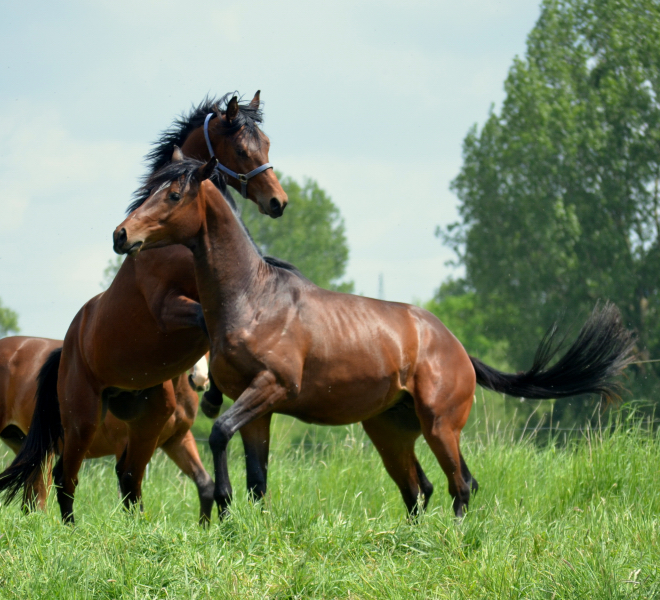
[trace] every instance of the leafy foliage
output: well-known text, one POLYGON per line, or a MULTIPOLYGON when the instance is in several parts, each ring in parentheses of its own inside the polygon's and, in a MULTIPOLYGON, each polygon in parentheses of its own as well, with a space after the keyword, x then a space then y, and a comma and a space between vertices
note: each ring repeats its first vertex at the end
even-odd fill
POLYGON ((438 317, 463 345, 470 354, 484 361, 501 369, 507 369, 506 356, 508 344, 505 340, 495 341, 488 336, 488 326, 485 320, 484 313, 477 309, 477 298, 475 293, 466 289, 464 280, 449 280, 440 286, 433 299, 424 304, 424 308, 438 317))
POLYGON ((21 330, 18 325, 18 314, 9 308, 2 305, 2 301, 0 299, 0 337, 3 337, 11 333, 17 333, 21 330))
POLYGON ((289 177, 279 178, 289 198, 289 204, 283 217, 276 220, 265 218, 259 214, 251 201, 240 198, 236 199, 242 210, 242 218, 263 253, 283 259, 295 265, 308 278, 321 287, 346 292, 353 292, 353 282, 338 282, 344 275, 349 253, 343 220, 339 210, 324 190, 312 179, 306 179, 302 186, 289 177))
POLYGON ((571 318, 583 317, 598 299, 612 299, 622 310, 625 320, 638 331, 640 349, 645 357, 660 357, 660 102, 660 4, 655 0, 544 0, 540 18, 529 36, 525 59, 516 58, 505 83, 506 98, 499 115, 493 111, 480 132, 473 126, 464 142, 464 165, 452 185, 459 198, 461 220, 439 234, 454 247, 466 269, 466 288, 474 293, 489 338, 510 340, 510 355, 515 367, 527 367, 541 334, 566 310, 571 318))
POLYGON ((111 284, 124 261, 125 257, 124 255, 117 255, 110 259, 107 265, 103 272, 103 279, 100 284, 103 290, 106 290, 111 284))

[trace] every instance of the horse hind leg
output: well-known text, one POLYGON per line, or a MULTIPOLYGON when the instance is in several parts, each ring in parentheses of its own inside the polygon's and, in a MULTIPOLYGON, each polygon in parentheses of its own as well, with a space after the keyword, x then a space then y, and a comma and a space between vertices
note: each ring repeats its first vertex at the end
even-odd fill
POLYGON ((399 488, 410 517, 415 518, 418 514, 420 509, 425 510, 433 491, 433 486, 426 476, 415 454, 414 449, 416 440, 421 434, 421 429, 412 404, 402 403, 393 409, 370 419, 362 423, 365 431, 372 441, 382 459, 387 472, 399 488))
POLYGON ((83 461, 92 443, 102 417, 102 404, 100 396, 89 385, 78 380, 73 381, 70 385, 66 384, 61 376, 58 388, 60 403, 60 410, 64 435, 61 459, 57 463, 54 475, 57 488, 57 497, 63 521, 74 524, 73 507, 75 491, 78 484, 78 474, 83 461))
MULTIPOLYGON (((32 482, 26 482, 23 490, 22 503, 22 510, 26 513, 30 512, 36 508, 41 510, 45 510, 49 486, 50 488, 50 471, 51 459, 49 456, 46 471, 42 470, 34 479, 32 482), (43 480, 45 476, 47 481, 43 480)), ((12 449, 15 454, 18 454, 26 437, 25 433, 14 424, 11 424, 0 431, 0 439, 8 446, 12 449)))
POLYGON ((460 457, 462 474, 464 479, 470 487, 472 494, 476 494, 479 488, 478 482, 470 472, 461 452, 460 457))
POLYGON ((478 487, 461 456, 459 444, 461 431, 467 420, 473 399, 474 384, 469 385, 469 379, 462 385, 460 379, 451 391, 447 392, 434 382, 442 379, 438 377, 421 377, 417 387, 415 399, 416 411, 420 421, 423 435, 437 459, 447 478, 449 492, 453 499, 453 508, 456 516, 461 519, 469 504, 471 487, 478 487))
POLYGON ((163 450, 175 463, 185 475, 192 479, 197 487, 200 505, 200 514, 199 521, 202 526, 207 526, 210 521, 214 502, 214 483, 202 464, 192 432, 188 429, 183 436, 179 435, 169 439, 166 443, 161 446, 163 450))

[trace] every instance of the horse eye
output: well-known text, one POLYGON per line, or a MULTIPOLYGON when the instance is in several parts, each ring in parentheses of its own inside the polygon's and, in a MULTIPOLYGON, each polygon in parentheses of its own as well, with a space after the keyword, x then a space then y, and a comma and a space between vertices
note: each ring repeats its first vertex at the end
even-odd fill
POLYGON ((176 202, 180 200, 181 199, 181 195, 180 194, 176 192, 172 192, 168 196, 170 200, 176 202))
POLYGON ((248 157, 247 153, 245 150, 239 149, 238 151, 237 149, 237 154, 241 157, 246 158, 248 157))

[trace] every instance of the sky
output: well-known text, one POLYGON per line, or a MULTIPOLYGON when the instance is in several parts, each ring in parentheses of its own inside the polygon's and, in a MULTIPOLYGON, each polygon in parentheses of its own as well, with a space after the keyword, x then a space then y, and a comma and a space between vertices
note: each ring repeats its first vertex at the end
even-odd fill
POLYGON ((527 36, 539 15, 539 5, 533 0, 404 0, 310 2, 297 0, 227 2, 223 1, 115 0, 36 2, 1 3, 0 25, 0 300, 18 313, 22 334, 63 339, 71 319, 86 301, 101 291, 102 272, 113 255, 111 238, 144 171, 143 156, 173 119, 209 94, 219 96, 236 89, 248 99, 260 88, 265 118, 263 129, 271 141, 270 160, 278 170, 297 179, 312 177, 331 196, 344 218, 350 251, 346 278, 354 281, 357 292, 377 298, 381 273, 386 300, 420 302, 429 299, 443 280, 460 272, 447 264, 455 255, 434 236, 435 229, 457 220, 457 199, 448 187, 460 170, 462 141, 471 126, 484 124, 491 107, 502 105, 505 78, 515 56, 524 56, 527 36))

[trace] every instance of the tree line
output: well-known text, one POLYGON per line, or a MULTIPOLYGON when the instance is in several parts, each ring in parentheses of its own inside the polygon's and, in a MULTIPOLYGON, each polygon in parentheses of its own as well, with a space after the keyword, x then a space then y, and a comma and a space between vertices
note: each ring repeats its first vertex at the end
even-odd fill
POLYGON ((1 299, 0 301, 0 338, 12 334, 18 333, 20 329, 18 325, 18 314, 10 308, 3 306, 1 299))
MULTIPOLYGON (((515 59, 505 82, 506 97, 499 112, 492 109, 483 127, 472 126, 463 143, 463 166, 451 185, 459 200, 459 221, 438 231, 439 237, 453 248, 466 274, 460 280, 444 282, 430 308, 454 318, 462 310, 460 327, 468 330, 464 339, 469 351, 479 354, 496 353, 516 369, 527 368, 540 337, 554 321, 578 325, 599 300, 611 299, 618 305, 628 326, 637 332, 640 361, 660 359, 660 46, 660 4, 655 0, 543 0, 538 21, 528 37, 525 57, 515 59)), ((660 377, 660 363, 647 362, 636 365, 627 383, 637 395, 654 400, 660 377)))
MULTIPOLYGON (((654 401, 660 378, 660 362, 642 362, 660 359, 660 50, 660 3, 656 0, 543 0, 539 19, 528 36, 525 56, 514 59, 504 85, 506 97, 499 111, 492 109, 484 125, 470 128, 463 143, 463 166, 451 185, 459 200, 459 221, 437 231, 440 239, 456 251, 456 263, 464 268, 464 277, 446 280, 426 307, 439 316, 473 354, 510 371, 528 368, 540 337, 557 320, 567 329, 579 326, 598 301, 613 300, 620 308, 628 326, 637 332, 640 363, 632 368, 626 384, 636 396, 654 401)), ((299 183, 285 176, 282 181, 292 204, 284 220, 270 220, 258 214, 250 202, 237 198, 244 220, 262 252, 293 262, 306 276, 322 287, 351 292, 354 284, 343 280, 348 259, 348 248, 342 216, 328 195, 312 179, 299 183)), ((568 420, 593 409, 593 403, 568 403, 556 407, 568 420)), ((107 268, 105 286, 109 284, 120 263, 115 261, 107 268)), ((4 334, 7 330, 5 313, 0 309, 4 334)))

